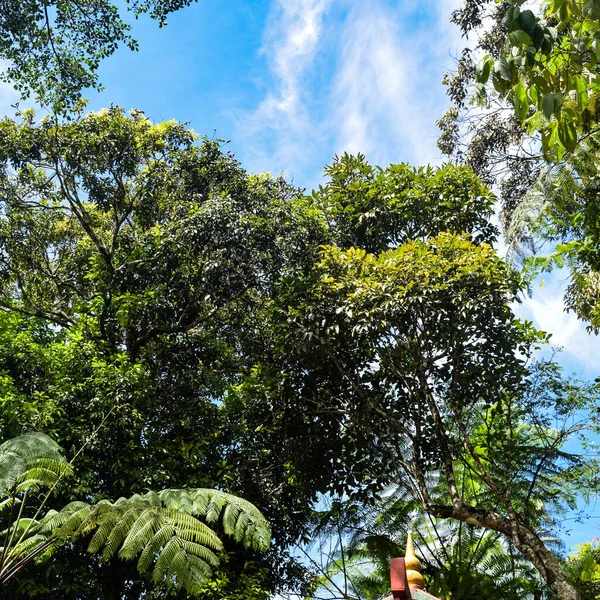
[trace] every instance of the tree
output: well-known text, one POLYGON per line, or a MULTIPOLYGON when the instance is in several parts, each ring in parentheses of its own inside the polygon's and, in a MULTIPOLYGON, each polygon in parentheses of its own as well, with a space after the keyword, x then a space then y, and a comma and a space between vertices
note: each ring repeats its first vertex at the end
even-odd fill
POLYGON ((71 463, 67 463, 59 446, 44 434, 28 433, 0 444, 0 505, 4 513, 3 545, 0 549, 0 586, 4 584, 35 558, 52 552, 53 547, 89 534, 95 530, 88 547, 89 552, 96 553, 101 551, 104 561, 118 555, 120 559, 130 560, 139 555, 137 567, 141 574, 151 571, 154 583, 168 588, 185 588, 188 593, 196 596, 203 591, 205 582, 219 562, 218 552, 223 551, 223 545, 217 534, 197 517, 202 517, 210 524, 222 523, 224 532, 237 542, 265 551, 270 544, 270 530, 264 518, 253 505, 237 497, 215 490, 165 490, 120 499, 115 502, 103 500, 95 505, 80 501, 73 502, 58 511, 44 509, 49 497, 64 476, 72 474, 71 463), (36 503, 38 495, 43 488, 50 488, 36 503))
MULTIPOLYGON (((501 221, 506 227, 510 222, 512 213, 530 187, 537 179, 545 163, 538 134, 527 132, 517 117, 507 94, 497 92, 493 84, 497 80, 504 81, 499 71, 500 59, 507 38, 506 20, 507 12, 513 3, 488 0, 464 0, 462 8, 453 11, 451 21, 459 27, 464 38, 472 38, 469 45, 461 53, 455 69, 445 75, 443 81, 452 104, 439 120, 440 135, 438 145, 442 153, 469 167, 488 184, 498 190, 501 203, 501 221)), ((504 75, 509 75, 505 68, 504 75)))
POLYGON ((515 0, 505 13, 503 24, 506 29, 506 42, 498 61, 488 56, 483 59, 477 73, 477 80, 482 85, 486 84, 493 68, 494 76, 492 80, 496 91, 501 94, 509 93, 518 119, 531 131, 540 131, 544 155, 559 162, 565 151, 573 152, 579 141, 596 132, 598 119, 596 99, 599 90, 597 42, 596 35, 600 26, 600 4, 595 0, 584 3, 576 0, 557 0, 545 4, 538 15, 528 9, 520 10, 525 1, 515 0))
MULTIPOLYGON (((480 218, 490 213, 493 198, 485 193, 455 207, 466 224, 461 232, 436 232, 435 205, 418 216, 421 239, 396 236, 397 246, 389 247, 387 233, 381 236, 378 250, 371 254, 362 248, 326 246, 310 287, 302 280, 303 298, 292 306, 287 299, 281 310, 284 324, 280 339, 285 351, 285 377, 303 400, 302 409, 338 419, 336 436, 343 441, 343 454, 335 460, 344 463, 356 483, 354 494, 370 496, 384 483, 398 485, 431 517, 449 518, 503 534, 532 564, 560 598, 576 598, 576 593, 542 534, 552 529, 561 511, 572 505, 577 494, 595 486, 594 464, 564 450, 565 442, 596 428, 593 409, 599 386, 565 381, 555 364, 527 365, 527 358, 547 337, 515 318, 511 306, 524 284, 520 276, 478 235, 480 218), (466 472, 478 493, 466 493, 459 484, 458 473, 466 472), (318 388, 311 383, 318 372, 318 388)), ((319 193, 327 198, 339 185, 344 191, 339 204, 356 213, 372 182, 355 169, 345 181, 349 159, 345 157, 330 171, 336 178, 319 193)), ((404 202, 413 202, 410 178, 404 190, 391 176, 387 190, 379 189, 378 200, 401 207, 404 202)), ((397 232, 410 231, 414 212, 396 223, 397 232)), ((434 175, 444 174, 450 181, 460 173, 447 166, 434 175)), ((368 217, 367 211, 354 221, 359 228, 368 217)), ((383 177, 398 170, 394 167, 382 172, 383 177)))
POLYGON ((597 98, 599 89, 598 74, 597 34, 600 29, 600 5, 594 0, 586 3, 570 2, 552 2, 538 16, 529 10, 521 11, 517 2, 507 14, 506 21, 510 33, 501 58, 515 71, 515 80, 505 81, 505 87, 511 94, 517 116, 531 132, 540 131, 543 151, 548 159, 560 165, 544 171, 535 189, 527 195, 512 221, 513 237, 535 238, 559 243, 554 254, 545 261, 537 261, 537 265, 547 268, 556 262, 561 266, 566 263, 570 267, 571 283, 565 299, 567 308, 574 310, 580 318, 589 323, 589 329, 598 332, 600 304, 600 289, 598 285, 598 207, 597 199, 598 111, 597 98), (517 43, 516 38, 525 39, 528 30, 532 35, 544 32, 544 42, 533 51, 529 46, 517 43), (529 228, 523 222, 523 214, 527 217, 529 228))
POLYGON ((573 583, 578 589, 581 600, 596 600, 600 592, 600 569, 598 541, 596 538, 592 543, 587 542, 579 545, 573 553, 567 558, 565 570, 573 583))
POLYGON ((515 210, 506 236, 512 256, 520 260, 531 276, 557 267, 565 269, 569 274, 570 280, 565 296, 565 308, 575 312, 580 319, 587 323, 588 330, 597 334, 600 329, 600 292, 598 271, 600 267, 600 255, 597 186, 597 162, 598 142, 591 137, 573 152, 564 158, 561 164, 546 168, 515 210))
MULTIPOLYGON (((0 319, 4 325, 0 353, 3 412, 0 424, 6 437, 18 436, 25 428, 41 427, 66 448, 78 448, 93 426, 112 414, 79 461, 72 487, 63 491, 54 508, 85 497, 94 501, 146 493, 147 489, 216 487, 245 496, 271 518, 277 555, 264 558, 248 553, 247 563, 255 562, 257 573, 274 564, 265 587, 283 585, 288 573, 282 550, 301 533, 313 496, 326 484, 331 467, 317 445, 300 456, 285 445, 286 429, 275 424, 269 446, 262 446, 255 422, 263 405, 246 418, 237 389, 272 347, 264 324, 270 304, 288 276, 310 269, 327 234, 321 213, 284 179, 248 175, 217 141, 198 142, 194 133, 175 122, 153 124, 138 111, 129 116, 117 108, 60 125, 46 120, 38 124, 29 112, 20 124, 5 120, 0 126, 0 157, 3 190, 0 255, 0 319), (314 472, 322 473, 322 480, 311 477, 314 472)), ((63 549, 66 578, 77 567, 85 571, 76 593, 85 597, 85 586, 111 580, 115 596, 145 593, 151 583, 120 567, 109 574, 76 549, 63 549), (130 582, 142 589, 125 591, 130 582)))
MULTIPOLYGON (((101 61, 112 54, 122 43, 133 50, 137 49, 137 43, 130 35, 131 28, 122 18, 118 5, 110 0, 25 0, 18 2, 7 0, 0 4, 0 58, 9 61, 8 67, 3 71, 2 78, 12 84, 25 99, 33 93, 37 101, 64 115, 74 108, 86 88, 101 89, 97 73, 101 61)), ((191 4, 195 0, 126 0, 127 9, 137 18, 146 12, 163 27, 169 14, 191 4)))
POLYGON ((565 300, 566 307, 588 323, 590 330, 597 331, 600 291, 598 286, 597 125, 598 60, 596 35, 600 25, 600 6, 595 1, 583 2, 565 0, 541 4, 539 10, 524 8, 521 1, 507 2, 490 9, 491 2, 466 2, 464 7, 453 15, 465 34, 480 29, 485 16, 491 16, 491 24, 478 33, 476 49, 485 55, 475 59, 470 51, 465 51, 455 75, 446 79, 455 107, 440 121, 443 131, 439 146, 473 166, 499 187, 502 196, 505 231, 519 259, 532 253, 543 255, 527 263, 533 274, 556 265, 569 267, 571 281, 565 300), (469 120, 468 96, 486 110, 471 118, 471 130, 468 134, 460 129, 460 120, 469 120), (462 136, 469 139, 466 151, 459 150, 462 136), (496 136, 492 131, 513 130, 510 136, 496 136), (551 247, 550 256, 543 256, 544 245, 551 247))

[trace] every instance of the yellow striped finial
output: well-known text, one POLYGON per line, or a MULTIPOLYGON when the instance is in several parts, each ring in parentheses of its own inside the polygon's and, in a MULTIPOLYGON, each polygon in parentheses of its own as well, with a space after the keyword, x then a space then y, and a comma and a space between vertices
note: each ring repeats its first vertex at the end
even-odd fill
POLYGON ((409 533, 407 539, 405 558, 406 575, 408 583, 411 588, 424 589, 425 583, 421 573, 422 567, 418 558, 415 556, 414 545, 411 532, 409 533))

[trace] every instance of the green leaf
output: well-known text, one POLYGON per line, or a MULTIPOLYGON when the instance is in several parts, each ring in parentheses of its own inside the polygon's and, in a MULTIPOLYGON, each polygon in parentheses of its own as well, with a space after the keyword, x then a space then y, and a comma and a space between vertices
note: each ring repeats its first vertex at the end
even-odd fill
POLYGON ((531 35, 533 45, 536 50, 540 50, 545 39, 544 29, 537 24, 535 27, 531 35))
POLYGON ((551 0, 549 4, 548 10, 550 13, 554 13, 560 10, 561 7, 565 4, 566 0, 551 0))
POLYGON ((489 78, 491 71, 491 69, 494 64, 494 60, 487 56, 477 65, 476 72, 476 81, 482 84, 486 84, 489 78))
POLYGON ((542 110, 545 116, 550 119, 562 105, 562 95, 554 93, 550 93, 545 95, 542 101, 542 110))
POLYGON ((503 79, 507 81, 511 81, 512 77, 512 73, 511 62, 506 57, 502 56, 495 64, 495 70, 503 79))
POLYGON ((513 89, 515 110, 518 118, 521 121, 525 120, 528 114, 530 105, 528 96, 527 95, 527 89, 523 83, 519 82, 513 89))
POLYGON ((532 35, 536 26, 538 20, 534 14, 531 10, 525 10, 519 14, 517 18, 517 22, 521 30, 525 32, 530 36, 532 35))
POLYGON ((550 158, 551 151, 556 139, 556 134, 557 122, 553 121, 545 125, 541 132, 542 136, 542 148, 545 156, 550 158))
POLYGON ((559 16, 562 23, 566 23, 570 20, 572 12, 569 4, 567 3, 563 3, 558 12, 559 12, 559 16))
POLYGON ((529 34, 522 30, 517 30, 509 33, 509 40, 513 46, 520 46, 524 45, 529 46, 533 43, 531 38, 529 34))
POLYGON ((562 119, 560 121, 558 127, 558 137, 560 141, 567 150, 571 152, 574 151, 577 145, 577 129, 571 117, 565 112, 562 119))
POLYGON ((583 9, 584 15, 591 19, 600 19, 600 0, 590 0, 584 5, 583 9))
POLYGON ((520 6, 511 6, 507 11, 501 23, 510 31, 513 29, 515 24, 516 24, 516 20, 520 12, 520 6))
POLYGON ((492 74, 492 82, 495 89, 500 95, 505 95, 509 89, 509 82, 502 78, 497 68, 495 68, 492 74))
POLYGON ((588 101, 588 91, 586 82, 583 76, 579 75, 574 77, 574 81, 573 82, 576 95, 576 99, 578 107, 583 110, 587 107, 588 101))
POLYGON ((527 93, 530 99, 532 104, 537 107, 538 106, 539 98, 538 90, 536 86, 532 85, 527 89, 527 93))

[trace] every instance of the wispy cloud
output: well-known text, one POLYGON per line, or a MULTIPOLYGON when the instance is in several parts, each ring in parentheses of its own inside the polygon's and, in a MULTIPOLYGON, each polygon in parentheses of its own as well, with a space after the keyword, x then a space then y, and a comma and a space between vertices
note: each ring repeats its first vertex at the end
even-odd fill
POLYGON ((261 52, 267 59, 269 84, 264 98, 253 112, 239 116, 238 130, 245 145, 246 162, 252 165, 261 165, 268 158, 268 164, 281 168, 289 168, 296 164, 300 156, 306 155, 308 141, 315 138, 316 130, 313 119, 307 106, 308 86, 307 81, 310 77, 310 70, 321 39, 323 18, 332 0, 276 0, 272 6, 264 37, 264 42, 261 52))
POLYGON ((445 100, 441 81, 445 66, 451 62, 450 48, 458 38, 457 29, 447 26, 453 4, 439 0, 390 4, 380 0, 355 5, 350 12, 341 37, 344 41, 341 50, 340 66, 334 88, 337 110, 336 119, 341 125, 337 133, 336 144, 338 150, 366 153, 375 162, 384 163, 402 160, 418 164, 434 162, 439 158, 435 143, 437 135, 435 121, 442 113, 445 100))
POLYGON ((538 287, 534 289, 533 297, 525 299, 521 305, 517 307, 515 312, 519 317, 531 320, 539 329, 552 334, 551 344, 563 348, 565 357, 573 368, 583 369, 582 375, 594 376, 600 367, 599 340, 597 336, 586 331, 585 324, 577 319, 575 314, 566 312, 564 308, 564 299, 565 283, 562 278, 564 275, 559 272, 552 275, 543 287, 538 287))
POLYGON ((354 0, 274 0, 264 34, 263 54, 268 68, 261 78, 265 93, 254 110, 238 115, 236 140, 241 143, 244 162, 251 168, 279 168, 309 178, 323 165, 314 163, 344 151, 365 153, 372 162, 383 164, 391 162, 408 161, 416 164, 440 161, 436 146, 437 130, 435 124, 447 104, 441 82, 445 68, 452 63, 451 54, 461 45, 458 29, 449 24, 450 13, 461 0, 371 0, 367 3, 354 0))
MULTIPOLYGON (((19 95, 12 85, 3 81, 0 81, 0 118, 5 116, 14 115, 15 111, 13 107, 19 100, 19 95)), ((4 71, 8 64, 6 61, 0 61, 0 72, 4 71)), ((31 102, 22 103, 23 107, 31 105, 31 102)))

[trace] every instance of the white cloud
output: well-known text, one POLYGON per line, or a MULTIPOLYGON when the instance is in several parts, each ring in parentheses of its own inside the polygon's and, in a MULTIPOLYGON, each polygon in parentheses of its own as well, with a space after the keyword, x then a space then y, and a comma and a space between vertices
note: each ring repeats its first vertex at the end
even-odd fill
MULTIPOLYGON (((0 118, 9 115, 14 115, 15 111, 13 107, 19 100, 19 95, 12 85, 3 81, 0 81, 0 118)), ((5 61, 0 61, 0 72, 4 70, 8 63, 5 61)), ((30 103, 22 103, 22 107, 29 105, 30 103)))
POLYGON ((330 4, 331 0, 275 0, 270 12, 261 53, 267 57, 271 86, 257 108, 251 113, 238 116, 238 129, 246 154, 245 161, 252 168, 291 168, 307 151, 308 140, 315 137, 316 131, 306 104, 307 87, 306 82, 321 39, 324 14, 330 4))
POLYGON ((357 0, 274 0, 265 30, 262 51, 268 67, 258 84, 266 86, 266 91, 254 110, 238 114, 235 140, 241 144, 244 162, 252 169, 284 170, 297 174, 311 176, 323 166, 317 161, 328 160, 333 154, 348 151, 365 153, 371 162, 381 164, 404 161, 419 164, 441 160, 436 147, 437 131, 435 123, 448 103, 440 79, 463 43, 458 28, 448 22, 452 11, 462 0, 372 0, 367 3, 357 0))
MULTIPOLYGON (((335 80, 333 95, 335 111, 336 151, 363 152, 374 162, 386 162, 398 160, 398 154, 416 163, 426 162, 432 159, 431 133, 434 127, 427 91, 430 77, 418 56, 420 40, 410 35, 401 23, 401 14, 383 2, 372 2, 367 5, 362 3, 350 13, 341 36, 342 41, 340 67, 335 80)), ((435 82, 440 86, 441 71, 435 82)))
POLYGON ((539 329, 552 334, 551 344, 563 348, 565 357, 571 359, 572 366, 582 371, 581 375, 595 376, 600 368, 600 354, 598 350, 600 343, 596 335, 587 333, 584 322, 579 321, 574 313, 567 313, 564 309, 564 301, 565 281, 561 279, 564 275, 559 272, 552 275, 543 287, 537 286, 534 290, 533 297, 525 299, 521 305, 517 307, 515 312, 519 317, 531 320, 539 329))
POLYGON ((458 28, 449 23, 452 10, 460 5, 459 0, 432 0, 390 3, 384 0, 375 0, 369 3, 355 3, 349 12, 341 34, 340 62, 334 85, 332 108, 336 151, 363 152, 373 162, 381 164, 404 161, 414 164, 436 163, 441 160, 436 145, 438 133, 435 123, 448 103, 441 82, 444 72, 452 63, 452 56, 462 44, 458 28))

